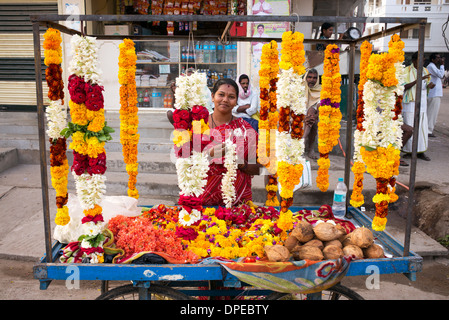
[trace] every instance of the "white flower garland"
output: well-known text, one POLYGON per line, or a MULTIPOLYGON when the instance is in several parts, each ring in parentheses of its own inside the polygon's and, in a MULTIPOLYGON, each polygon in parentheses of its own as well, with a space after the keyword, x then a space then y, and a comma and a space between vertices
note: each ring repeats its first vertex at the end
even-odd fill
MULTIPOLYGON (((236 147, 231 138, 225 141, 225 155, 224 166, 227 170, 223 175, 222 184, 221 186, 222 190, 223 198, 226 208, 231 208, 234 202, 236 197, 236 193, 234 183, 236 179, 237 169, 237 162, 236 147)), ((240 132, 236 134, 241 134, 240 132)), ((233 131, 236 132, 237 130, 233 131)))
MULTIPOLYGON (((307 109, 307 100, 305 86, 305 82, 302 76, 295 73, 294 69, 291 68, 287 70, 282 70, 277 83, 277 105, 279 110, 282 107, 290 107, 291 112, 297 115, 305 114, 307 109)), ((294 165, 297 164, 304 164, 305 162, 303 155, 305 147, 304 143, 304 139, 292 139, 290 132, 282 132, 276 131, 276 143, 275 141, 277 162, 284 161, 294 165)))
POLYGON ((176 161, 176 165, 178 180, 178 184, 180 188, 182 194, 186 196, 200 196, 204 192, 204 188, 207 183, 207 173, 209 169, 209 161, 207 155, 203 153, 194 151, 189 158, 178 158, 176 161))
POLYGON ((50 101, 49 105, 46 109, 46 114, 48 127, 46 132, 51 139, 57 139, 63 136, 60 133, 63 129, 67 127, 67 108, 63 105, 61 100, 57 100, 55 101, 50 101))
POLYGON ((95 37, 84 37, 77 35, 73 35, 71 39, 71 48, 72 58, 70 64, 68 68, 69 74, 74 74, 78 76, 83 77, 86 82, 90 81, 92 84, 96 84, 101 85, 102 81, 101 77, 102 73, 99 68, 98 57, 98 49, 97 42, 95 37))
POLYGON ((181 76, 176 79, 175 101, 174 108, 179 109, 190 110, 193 106, 197 105, 206 106, 207 102, 207 96, 205 90, 207 87, 207 79, 205 73, 195 72, 189 76, 181 76))
POLYGON ((76 186, 76 191, 81 207, 85 210, 94 208, 95 205, 100 203, 104 196, 106 192, 106 176, 97 174, 90 175, 84 172, 82 175, 76 175, 76 173, 72 171, 72 174, 75 180, 76 186))

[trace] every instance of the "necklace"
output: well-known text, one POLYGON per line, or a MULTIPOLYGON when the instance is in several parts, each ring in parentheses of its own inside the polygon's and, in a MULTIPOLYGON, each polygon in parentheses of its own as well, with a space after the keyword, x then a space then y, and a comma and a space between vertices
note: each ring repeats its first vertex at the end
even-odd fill
MULTIPOLYGON (((213 124, 212 128, 218 127, 217 126, 214 120, 213 115, 214 114, 211 114, 212 126, 213 124)), ((223 123, 227 125, 229 124, 229 123, 233 121, 233 115, 232 114, 230 121, 228 122, 223 123)))

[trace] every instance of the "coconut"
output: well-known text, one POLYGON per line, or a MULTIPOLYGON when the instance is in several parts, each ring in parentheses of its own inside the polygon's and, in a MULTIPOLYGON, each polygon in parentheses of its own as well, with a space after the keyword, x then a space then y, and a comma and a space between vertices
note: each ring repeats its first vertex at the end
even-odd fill
POLYGON ((284 246, 291 252, 294 247, 298 244, 298 242, 297 238, 291 235, 289 236, 288 236, 284 243, 284 246))
POLYGON ((384 258, 384 251, 381 246, 378 245, 373 243, 372 245, 364 249, 363 248, 364 257, 373 259, 384 258))
POLYGON ((313 239, 314 236, 313 229, 312 225, 306 221, 301 220, 297 223, 295 227, 292 231, 291 235, 297 238, 298 241, 304 243, 309 241, 313 239))
POLYGON ((321 250, 323 250, 324 247, 323 242, 317 239, 313 239, 309 241, 304 244, 304 246, 313 246, 317 247, 321 250))
POLYGON ((303 246, 294 254, 294 258, 297 260, 304 260, 304 259, 316 261, 323 260, 324 257, 322 252, 318 247, 314 246, 303 246))
POLYGON ((365 227, 360 227, 351 232, 350 235, 351 243, 361 248, 366 248, 372 245, 374 241, 374 237, 372 231, 365 227))
POLYGON ((325 259, 336 259, 340 258, 344 256, 343 249, 342 251, 341 247, 334 245, 328 245, 322 250, 325 259))
POLYGON ((362 249, 357 246, 353 245, 348 245, 344 247, 343 250, 344 255, 354 256, 357 258, 362 259, 363 257, 363 253, 362 249))
POLYGON ((290 256, 289 250, 285 247, 281 245, 275 245, 271 246, 265 246, 264 249, 266 254, 269 261, 279 262, 280 261, 287 261, 289 258, 289 254, 290 256))
POLYGON ((325 223, 320 223, 316 225, 313 229, 314 232, 317 238, 322 241, 330 241, 338 239, 339 237, 343 235, 343 232, 339 229, 333 224, 328 222, 323 222, 325 223))
POLYGON ((336 246, 340 248, 344 247, 343 246, 341 242, 338 239, 336 240, 329 241, 324 243, 324 247, 331 246, 336 246))

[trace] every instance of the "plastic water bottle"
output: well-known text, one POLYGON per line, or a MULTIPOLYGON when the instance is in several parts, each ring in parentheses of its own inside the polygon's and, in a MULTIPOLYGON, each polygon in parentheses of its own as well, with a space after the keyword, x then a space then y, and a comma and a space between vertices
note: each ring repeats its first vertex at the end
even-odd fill
POLYGON ((219 63, 223 62, 223 46, 220 42, 217 46, 217 61, 215 62, 219 63))
POLYGON ((201 63, 203 63, 203 49, 201 44, 199 40, 196 44, 196 49, 195 47, 196 53, 196 62, 201 63))
POLYGON ((346 212, 346 200, 347 188, 343 180, 343 178, 339 178, 338 181, 336 188, 334 192, 332 210, 334 217, 340 219, 344 219, 346 212))
POLYGON ((205 41, 203 47, 203 62, 207 64, 210 63, 210 57, 209 42, 207 41, 205 41))
POLYGON ((232 42, 231 48, 232 50, 232 61, 230 62, 236 63, 237 61, 237 42, 232 42))
POLYGON ((211 41, 210 44, 209 48, 210 54, 210 63, 215 63, 217 62, 217 58, 216 45, 214 41, 211 41))

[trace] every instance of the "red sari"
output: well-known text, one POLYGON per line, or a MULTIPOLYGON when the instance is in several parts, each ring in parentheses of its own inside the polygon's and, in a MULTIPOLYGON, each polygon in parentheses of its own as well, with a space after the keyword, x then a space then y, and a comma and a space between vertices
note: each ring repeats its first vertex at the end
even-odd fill
MULTIPOLYGON (((240 118, 236 118, 228 124, 224 124, 211 129, 211 143, 205 148, 208 149, 217 144, 222 144, 228 136, 234 132, 233 138, 233 142, 237 144, 237 155, 243 155, 246 162, 251 163, 255 163, 256 159, 258 135, 248 122, 240 118), (234 129, 239 129, 244 135, 236 137, 234 129)), ((203 206, 224 206, 221 186, 223 175, 227 170, 224 166, 224 157, 212 161, 209 168, 207 180, 207 184, 201 197, 203 206)), ((252 176, 238 169, 234 184, 236 191, 236 197, 233 205, 237 205, 253 199, 252 198, 252 176)))

